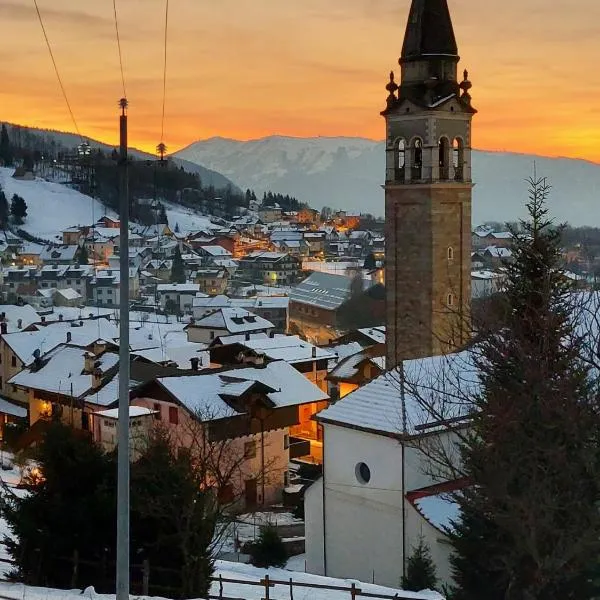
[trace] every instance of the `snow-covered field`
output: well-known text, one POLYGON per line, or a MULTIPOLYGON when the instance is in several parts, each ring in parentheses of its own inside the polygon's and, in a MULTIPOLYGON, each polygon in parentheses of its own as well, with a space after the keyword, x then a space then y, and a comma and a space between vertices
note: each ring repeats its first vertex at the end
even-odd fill
POLYGON ((16 180, 12 176, 14 169, 10 168, 0 168, 0 184, 10 204, 12 196, 16 193, 25 199, 28 209, 28 214, 21 228, 34 236, 51 241, 57 241, 55 236, 59 235, 67 227, 79 225, 90 225, 106 214, 116 216, 113 212, 105 208, 99 201, 92 198, 59 183, 53 183, 40 179, 29 181, 16 180))
MULTIPOLYGON (((267 573, 272 580, 289 582, 291 578, 296 583, 319 585, 347 588, 347 590, 334 590, 305 587, 293 587, 293 600, 351 600, 350 589, 353 582, 363 592, 374 595, 370 596, 377 600, 376 594, 392 599, 397 592, 399 598, 422 600, 442 600, 442 596, 432 591, 418 592, 407 592, 375 585, 340 579, 323 577, 280 569, 260 569, 247 565, 217 560, 215 577, 239 580, 240 583, 223 582, 223 597, 244 600, 259 600, 264 598, 265 590, 263 586, 245 584, 240 582, 256 583, 261 581, 267 573)), ((0 583, 0 597, 6 600, 96 600, 112 600, 116 596, 96 594, 92 587, 84 590, 61 590, 29 587, 18 584, 0 583)), ((276 585, 270 589, 270 596, 279 600, 291 600, 289 583, 285 585, 276 585)), ((218 598, 220 587, 218 581, 212 585, 211 594, 218 598)), ((137 600, 142 600, 142 597, 136 596, 137 600)))

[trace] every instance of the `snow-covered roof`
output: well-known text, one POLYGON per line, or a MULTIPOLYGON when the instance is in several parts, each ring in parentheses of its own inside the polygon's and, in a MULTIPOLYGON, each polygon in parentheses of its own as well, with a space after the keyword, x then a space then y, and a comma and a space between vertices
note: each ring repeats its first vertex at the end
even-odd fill
POLYGON ((512 255, 512 251, 507 248, 492 246, 488 246, 490 247, 485 248, 484 253, 488 254, 495 258, 510 258, 512 255))
MULTIPOLYGON (((93 387, 93 375, 84 373, 84 350, 67 346, 60 346, 48 355, 46 361, 40 369, 35 371, 30 368, 25 369, 10 379, 10 384, 77 397, 82 396, 93 387)), ((107 352, 100 356, 96 362, 100 370, 104 373, 118 364, 119 356, 115 353, 107 352)))
POLYGON ((316 360, 326 360, 335 358, 335 353, 328 349, 320 348, 302 340, 297 336, 280 335, 272 338, 266 337, 242 342, 244 346, 263 354, 272 360, 283 360, 290 364, 316 360))
POLYGON ((168 362, 176 363, 179 369, 189 369, 191 365, 190 361, 193 357, 200 359, 200 366, 208 367, 210 364, 210 355, 206 350, 206 345, 192 342, 188 342, 184 344, 175 346, 168 346, 138 350, 132 353, 133 356, 138 356, 153 363, 162 364, 168 362))
POLYGON ((46 262, 52 260, 73 261, 80 246, 72 245, 69 246, 49 246, 45 248, 41 254, 41 261, 46 262))
POLYGON ((201 246, 199 249, 214 257, 230 257, 232 256, 231 252, 227 250, 223 247, 219 245, 209 245, 205 246, 201 246))
POLYGON ((24 418, 27 417, 27 409, 17 404, 10 400, 0 396, 0 414, 8 415, 20 418, 24 418))
POLYGON ((488 270, 476 270, 471 272, 472 279, 485 280, 490 280, 497 279, 503 277, 503 274, 496 272, 488 270))
POLYGON ((290 255, 286 253, 278 252, 254 251, 245 256, 242 260, 246 259, 257 260, 276 261, 284 258, 290 255))
POLYGON ((202 297, 198 296, 193 300, 193 308, 200 308, 212 309, 223 308, 234 308, 255 309, 259 308, 284 309, 289 306, 289 298, 286 296, 259 296, 243 298, 230 298, 224 294, 210 297, 206 296, 202 297))
POLYGON ((232 334, 235 333, 255 331, 262 331, 275 328, 273 323, 259 316, 244 309, 238 308, 220 308, 196 321, 193 327, 208 329, 225 330, 232 334))
POLYGON ((290 294, 290 299, 295 302, 316 306, 330 310, 334 310, 338 308, 349 299, 351 292, 352 278, 341 275, 336 275, 328 273, 314 272, 309 277, 299 284, 291 289, 290 294))
POLYGON ((456 503, 448 493, 441 493, 433 495, 421 497, 412 501, 412 503, 421 515, 430 523, 439 530, 445 533, 449 530, 453 530, 453 525, 458 519, 460 515, 460 508, 457 502, 456 503))
POLYGON ((7 330, 9 333, 19 331, 28 327, 31 325, 40 321, 40 317, 32 306, 28 305, 21 306, 11 305, 0 305, 0 315, 4 313, 4 321, 7 325, 7 330), (19 327, 19 321, 21 321, 21 327, 19 327))
POLYGON ((55 293, 60 295, 67 300, 74 300, 81 299, 82 295, 74 289, 70 288, 63 289, 57 289, 55 293))
POLYGON ((404 362, 404 410, 402 403, 401 383, 402 379, 398 369, 387 372, 348 395, 334 405, 319 413, 317 417, 319 421, 357 428, 380 434, 397 436, 416 433, 416 428, 433 424, 432 413, 439 417, 436 421, 459 418, 465 416, 465 405, 458 400, 477 390, 479 385, 478 375, 472 361, 472 355, 468 350, 464 352, 413 360, 404 362), (403 423, 403 413, 406 413, 406 423, 403 423))
POLYGON ((84 348, 98 340, 115 341, 119 334, 118 327, 103 318, 96 320, 85 320, 81 326, 74 327, 68 322, 58 322, 41 328, 37 331, 9 333, 3 337, 5 342, 24 365, 29 367, 34 361, 33 352, 38 349, 42 357, 58 346, 67 343, 69 333, 70 337, 69 345, 84 348))
POLYGON ((366 337, 371 339, 374 343, 385 343, 386 339, 386 330, 385 326, 378 326, 370 328, 362 328, 357 330, 366 337))
MULTIPOLYGON (((159 412, 146 407, 135 406, 131 405, 129 408, 129 418, 136 418, 155 414, 159 412)), ((108 409, 94 412, 93 414, 103 418, 114 419, 118 419, 118 407, 113 409, 108 409)))
POLYGON ((369 349, 364 349, 359 352, 346 357, 337 364, 330 372, 329 377, 341 380, 350 380, 359 374, 359 368, 362 363, 366 361, 370 361, 383 371, 385 368, 385 357, 372 357, 370 354, 369 349))

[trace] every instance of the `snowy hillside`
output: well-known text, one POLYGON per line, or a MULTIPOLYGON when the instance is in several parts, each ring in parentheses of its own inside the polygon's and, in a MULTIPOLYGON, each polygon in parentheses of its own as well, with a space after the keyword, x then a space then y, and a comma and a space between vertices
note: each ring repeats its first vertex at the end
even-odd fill
MULTIPOLYGON (((178 157, 217 170, 231 179, 241 188, 252 188, 258 193, 268 190, 293 195, 317 208, 325 205, 350 210, 384 214, 382 187, 385 161, 383 143, 359 138, 294 138, 275 136, 247 142, 217 138, 197 142, 176 153, 178 157)), ((597 200, 600 189, 600 165, 580 160, 540 157, 529 155, 475 151, 473 158, 473 170, 475 183, 473 210, 473 223, 489 220, 513 220, 523 215, 527 192, 524 179, 532 174, 535 161, 538 174, 549 178, 554 188, 550 204, 554 217, 559 221, 568 221, 575 225, 600 225, 600 205, 597 200)))
POLYGON ((106 214, 116 216, 113 212, 105 208, 99 201, 61 184, 48 182, 41 179, 33 181, 21 181, 13 178, 14 168, 0 168, 0 185, 5 193, 9 202, 15 193, 23 197, 27 203, 28 215, 21 228, 34 236, 51 241, 56 241, 56 236, 69 226, 82 225, 90 225, 106 214))

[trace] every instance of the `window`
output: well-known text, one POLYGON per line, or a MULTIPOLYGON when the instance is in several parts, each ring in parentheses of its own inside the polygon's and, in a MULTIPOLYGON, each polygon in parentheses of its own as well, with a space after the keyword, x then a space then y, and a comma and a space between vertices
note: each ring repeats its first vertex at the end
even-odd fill
POLYGON ((405 175, 406 149, 406 144, 404 139, 399 139, 396 146, 395 151, 396 158, 395 165, 395 179, 399 181, 404 181, 405 175))
POLYGON ((447 259, 449 260, 453 260, 454 258, 454 251, 452 247, 448 247, 447 252, 447 259))
POLYGON ((449 142, 447 138, 442 137, 439 142, 439 180, 447 180, 449 177, 449 142))
POLYGON ((454 297, 452 293, 449 293, 447 296, 447 305, 450 307, 454 305, 454 297))
POLYGON ((17 387, 16 385, 12 385, 12 393, 15 393, 16 395, 17 391, 17 387))
POLYGON ((155 403, 153 408, 155 412, 156 410, 155 416, 155 420, 161 420, 161 406, 159 403, 155 403))
POLYGON ((371 473, 370 469, 367 464, 363 462, 358 462, 355 468, 355 474, 356 478, 361 484, 366 485, 371 479, 371 473))
POLYGON ((16 356, 13 355, 11 358, 11 365, 12 367, 16 367, 17 365, 17 361, 16 356))
POLYGON ((215 333, 214 331, 210 331, 210 340, 214 340, 215 338, 215 333))
POLYGON ((112 289, 108 289, 107 292, 108 295, 112 295, 113 294, 113 290, 112 289))
POLYGON ((176 406, 172 406, 170 407, 169 408, 169 423, 172 424, 176 425, 179 423, 178 416, 178 409, 176 406))
POLYGON ((284 437, 284 449, 288 449, 290 446, 290 439, 289 434, 285 434, 284 437))
POLYGON ((452 149, 453 158, 454 176, 455 180, 462 180, 464 177, 464 144, 462 138, 456 138, 453 140, 452 149))
POLYGON ((251 441, 249 442, 245 442, 244 445, 244 458, 248 459, 256 457, 256 441, 251 441))
POLYGON ((69 287, 72 283, 73 282, 69 279, 68 280, 67 278, 66 283, 69 287))
POLYGON ((3 380, 1 376, 0 378, 0 389, 4 388, 3 387, 3 380))
POLYGON ((106 303, 107 305, 111 305, 113 304, 113 300, 111 299, 107 299, 106 303))

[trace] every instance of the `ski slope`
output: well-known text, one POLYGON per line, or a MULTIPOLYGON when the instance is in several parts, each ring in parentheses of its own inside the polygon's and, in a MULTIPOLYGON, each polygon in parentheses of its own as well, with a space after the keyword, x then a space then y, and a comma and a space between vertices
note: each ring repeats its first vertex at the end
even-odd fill
POLYGON ((116 216, 114 212, 106 208, 101 202, 59 183, 52 183, 38 178, 33 181, 21 181, 13 178, 14 168, 0 168, 0 184, 10 204, 13 194, 17 194, 25 199, 28 210, 28 214, 21 228, 30 234, 48 241, 57 241, 62 239, 61 232, 66 228, 78 225, 91 225, 104 215, 116 216))

